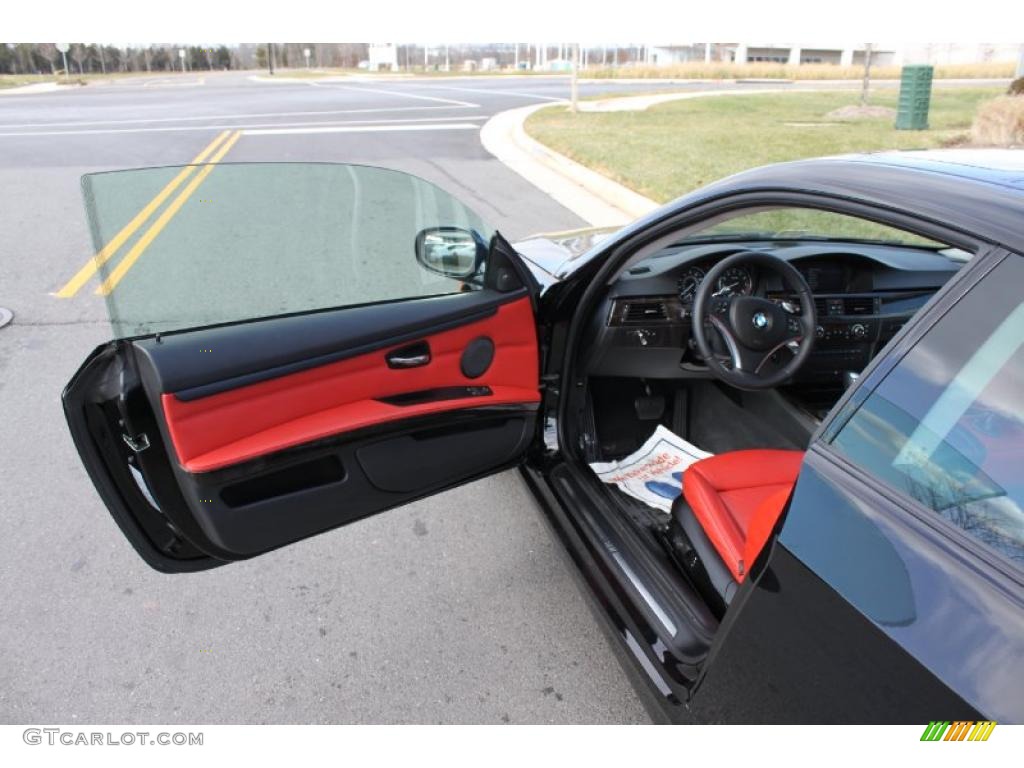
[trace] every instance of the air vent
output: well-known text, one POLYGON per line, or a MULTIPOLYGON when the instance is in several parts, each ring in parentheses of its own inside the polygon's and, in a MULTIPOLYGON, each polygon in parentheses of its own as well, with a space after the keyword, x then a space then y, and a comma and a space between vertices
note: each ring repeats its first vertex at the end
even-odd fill
POLYGON ((819 316, 825 316, 827 313, 827 308, 826 299, 817 297, 815 297, 814 301, 816 314, 819 316))
POLYGON ((665 302, 661 301, 639 301, 627 303, 622 315, 623 322, 630 323, 642 323, 656 321, 664 321, 668 319, 668 312, 665 302))
POLYGON ((844 301, 844 314, 849 315, 870 315, 875 314, 875 301, 873 297, 847 297, 844 301))

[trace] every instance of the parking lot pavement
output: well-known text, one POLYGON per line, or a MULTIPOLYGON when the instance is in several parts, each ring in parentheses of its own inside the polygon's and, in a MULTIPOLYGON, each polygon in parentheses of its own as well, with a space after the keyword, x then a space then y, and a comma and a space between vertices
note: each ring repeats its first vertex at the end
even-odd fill
POLYGON ((0 222, 5 247, 0 264, 0 305, 13 309, 16 320, 0 332, 0 568, 5 591, 0 610, 0 722, 646 722, 646 715, 597 627, 543 518, 515 473, 504 473, 260 557, 203 574, 166 577, 148 569, 123 538, 94 492, 67 433, 58 396, 87 352, 110 335, 103 302, 92 279, 66 299, 53 296, 91 256, 78 179, 83 172, 189 162, 221 129, 244 131, 224 160, 319 160, 375 164, 415 172, 447 189, 514 238, 581 223, 482 151, 475 130, 381 130, 413 115, 458 123, 537 99, 563 97, 565 81, 533 82, 528 93, 510 81, 433 86, 414 83, 343 89, 302 85, 260 86, 241 76, 214 76, 186 86, 127 84, 6 98, 0 105, 0 222))

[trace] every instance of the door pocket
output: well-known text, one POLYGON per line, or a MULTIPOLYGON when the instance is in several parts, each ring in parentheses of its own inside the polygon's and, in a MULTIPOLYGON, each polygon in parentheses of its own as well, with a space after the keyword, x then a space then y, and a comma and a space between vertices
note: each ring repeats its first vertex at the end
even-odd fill
POLYGON ((506 463, 518 454, 530 439, 529 420, 521 417, 488 420, 478 425, 425 430, 380 441, 356 450, 356 457, 367 478, 374 487, 387 492, 410 492, 445 483, 456 477, 475 475, 487 467, 506 463))
POLYGON ((334 455, 328 455, 251 478, 226 486, 220 492, 221 500, 231 509, 343 481, 346 477, 346 472, 339 458, 334 455))

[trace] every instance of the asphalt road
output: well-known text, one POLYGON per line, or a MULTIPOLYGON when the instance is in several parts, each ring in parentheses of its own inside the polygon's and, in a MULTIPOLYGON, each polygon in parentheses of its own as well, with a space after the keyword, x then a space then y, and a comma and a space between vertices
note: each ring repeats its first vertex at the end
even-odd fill
POLYGON ((47 94, 0 95, 0 305, 14 310, 15 321, 0 331, 0 622, 0 722, 96 722, 644 722, 644 713, 586 606, 556 541, 516 473, 507 473, 205 575, 167 576, 150 571, 122 538, 91 486, 65 428, 58 395, 88 351, 111 335, 103 300, 94 294, 95 279, 67 299, 53 296, 92 255, 79 184, 83 173, 132 167, 187 163, 223 129, 244 131, 223 161, 307 160, 363 163, 410 171, 444 187, 512 238, 582 225, 581 221, 487 155, 473 130, 437 128, 455 122, 478 126, 498 110, 567 95, 567 81, 531 78, 267 85, 236 74, 129 81, 47 94))

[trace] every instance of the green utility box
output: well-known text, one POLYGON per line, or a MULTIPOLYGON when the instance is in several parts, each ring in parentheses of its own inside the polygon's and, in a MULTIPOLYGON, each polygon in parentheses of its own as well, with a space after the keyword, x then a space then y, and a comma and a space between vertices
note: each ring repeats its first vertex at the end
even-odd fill
POLYGON ((897 114, 895 128, 899 130, 924 130, 928 128, 928 118, 933 72, 932 65, 909 65, 902 68, 897 114))

